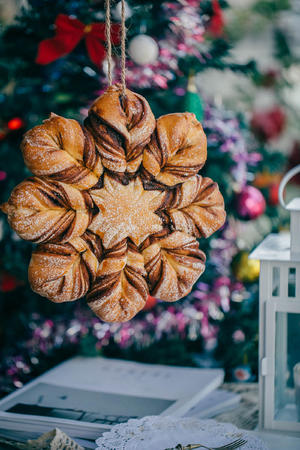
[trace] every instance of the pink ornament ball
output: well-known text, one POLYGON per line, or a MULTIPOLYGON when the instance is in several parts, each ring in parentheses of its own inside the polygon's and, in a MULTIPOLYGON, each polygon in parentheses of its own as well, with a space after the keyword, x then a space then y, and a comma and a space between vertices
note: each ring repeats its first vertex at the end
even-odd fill
POLYGON ((257 218, 262 215, 265 211, 266 207, 266 202, 264 197, 260 190, 253 186, 245 186, 242 191, 237 197, 237 211, 239 215, 242 219, 248 220, 252 220, 257 218))

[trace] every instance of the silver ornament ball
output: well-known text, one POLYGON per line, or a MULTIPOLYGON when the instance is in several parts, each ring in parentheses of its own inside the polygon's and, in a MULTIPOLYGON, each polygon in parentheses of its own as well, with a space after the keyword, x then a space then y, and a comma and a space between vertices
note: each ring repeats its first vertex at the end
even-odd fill
POLYGON ((159 49, 157 42, 153 38, 145 34, 141 34, 134 37, 129 43, 128 52, 132 60, 137 64, 142 65, 154 63, 158 59, 159 49))
MULTIPOLYGON (((116 6, 113 12, 114 18, 119 21, 121 20, 121 15, 122 7, 121 2, 122 4, 121 0, 116 6)), ((126 20, 132 16, 132 12, 130 7, 126 1, 124 5, 125 7, 125 20, 126 20)))

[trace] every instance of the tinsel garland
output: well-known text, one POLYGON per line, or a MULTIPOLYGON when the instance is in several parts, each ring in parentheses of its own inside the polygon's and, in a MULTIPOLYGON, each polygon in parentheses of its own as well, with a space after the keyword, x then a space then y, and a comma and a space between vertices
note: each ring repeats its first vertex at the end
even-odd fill
POLYGON ((230 301, 241 301, 249 296, 243 285, 238 282, 232 282, 228 277, 219 277, 212 286, 206 283, 199 282, 193 292, 182 302, 178 302, 166 308, 160 303, 151 311, 140 315, 129 322, 122 324, 110 324, 102 322, 85 309, 78 307, 72 319, 63 316, 52 319, 46 318, 34 312, 28 319, 28 337, 22 342, 17 342, 18 353, 11 355, 3 355, 0 367, 0 381, 3 391, 8 392, 15 387, 22 387, 24 382, 29 380, 36 375, 35 367, 41 363, 45 364, 47 357, 54 359, 53 355, 61 349, 68 349, 68 356, 75 352, 80 352, 85 341, 88 342, 89 349, 87 354, 100 355, 105 348, 115 345, 122 351, 134 346, 140 350, 144 349, 163 338, 193 341, 203 339, 207 349, 214 347, 218 329, 217 321, 221 320, 230 307, 230 301), (211 323, 211 318, 215 323, 211 323))
POLYGON ((207 145, 210 152, 208 156, 214 157, 214 151, 219 153, 219 158, 229 153, 231 161, 230 172, 233 184, 233 188, 235 192, 240 192, 248 180, 248 168, 257 164, 262 159, 262 155, 254 150, 257 146, 249 132, 246 128, 242 128, 239 120, 233 112, 207 104, 205 112, 205 116, 203 126, 207 136, 207 145))

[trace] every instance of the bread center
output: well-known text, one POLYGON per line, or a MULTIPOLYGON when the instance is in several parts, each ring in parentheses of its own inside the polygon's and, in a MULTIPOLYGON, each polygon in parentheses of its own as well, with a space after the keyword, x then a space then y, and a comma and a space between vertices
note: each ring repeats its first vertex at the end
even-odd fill
POLYGON ((123 185, 117 180, 105 174, 103 188, 89 191, 99 211, 90 224, 89 229, 102 238, 104 248, 111 248, 124 239, 129 238, 138 246, 150 235, 162 230, 162 222, 159 216, 154 212, 158 209, 162 202, 163 193, 156 190, 148 191, 144 190, 143 185, 139 177, 132 181, 127 185, 123 185))

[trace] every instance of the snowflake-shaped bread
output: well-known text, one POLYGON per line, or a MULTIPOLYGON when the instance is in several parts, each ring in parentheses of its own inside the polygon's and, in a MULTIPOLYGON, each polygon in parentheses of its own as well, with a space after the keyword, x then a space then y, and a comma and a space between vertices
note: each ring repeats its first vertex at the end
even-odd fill
POLYGON ((25 134, 22 144, 24 161, 34 175, 18 185, 1 209, 7 214, 10 225, 21 238, 39 244, 33 252, 29 267, 29 280, 33 290, 55 302, 75 301, 86 294, 88 304, 101 319, 111 322, 127 321, 143 308, 149 293, 162 300, 173 302, 188 294, 205 267, 205 255, 200 249, 196 238, 207 237, 223 225, 225 219, 224 202, 216 183, 197 174, 206 161, 206 138, 201 125, 192 113, 179 113, 162 116, 156 121, 146 100, 141 96, 128 90, 123 98, 119 84, 111 87, 95 101, 83 126, 76 121, 52 114, 48 119, 25 134))

